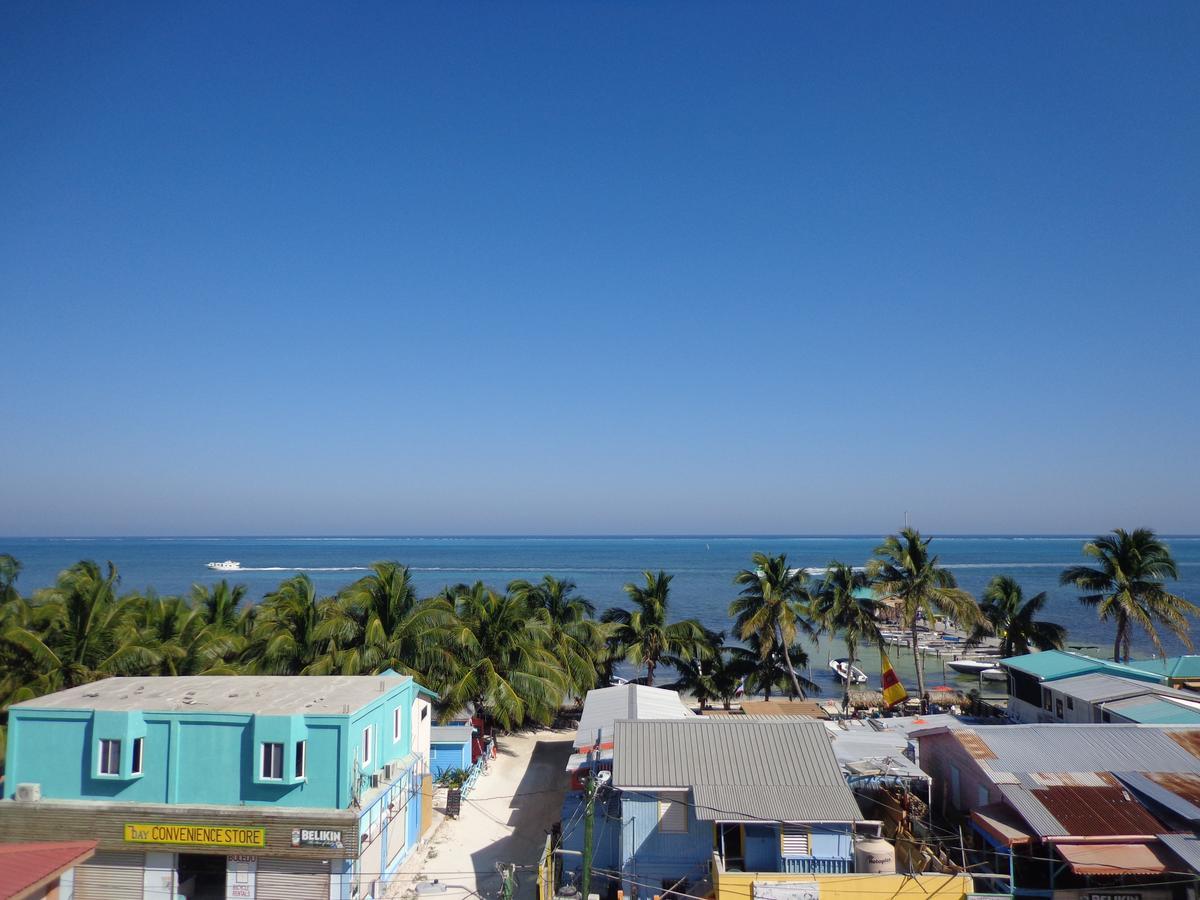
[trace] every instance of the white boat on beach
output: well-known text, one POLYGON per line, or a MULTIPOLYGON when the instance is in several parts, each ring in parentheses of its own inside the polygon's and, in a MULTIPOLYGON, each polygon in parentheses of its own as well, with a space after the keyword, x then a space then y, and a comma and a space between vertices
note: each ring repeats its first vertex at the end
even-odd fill
POLYGON ((862 683, 868 680, 867 675, 858 667, 849 668, 848 661, 847 657, 830 660, 829 666, 834 672, 838 679, 844 682, 848 680, 852 683, 862 683), (849 669, 849 678, 847 674, 849 669))
POLYGON ((946 666, 956 672, 967 675, 977 676, 988 671, 996 668, 996 659, 987 660, 962 658, 953 660, 947 662, 946 666))
POLYGON ((206 564, 208 568, 220 571, 236 571, 241 569, 241 562, 230 560, 219 562, 210 562, 206 564))

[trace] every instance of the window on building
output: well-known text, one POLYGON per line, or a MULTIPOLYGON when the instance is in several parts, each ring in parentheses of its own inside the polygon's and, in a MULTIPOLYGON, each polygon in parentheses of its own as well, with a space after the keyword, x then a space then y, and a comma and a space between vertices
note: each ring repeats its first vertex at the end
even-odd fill
POLYGON ((402 709, 398 707, 394 711, 393 723, 394 741, 399 741, 402 736, 403 727, 402 714, 402 709))
POLYGON ((1066 700, 1066 707, 1069 711, 1074 709, 1073 698, 1067 695, 1066 700))
POLYGON ((988 789, 984 786, 980 785, 977 789, 977 806, 982 807, 988 805, 989 801, 989 794, 988 789))
POLYGON ((1062 699, 1056 699, 1055 704, 1055 711, 1057 718, 1063 718, 1064 716, 1063 702, 1062 699))
POLYGON ((424 720, 428 718, 429 714, 429 705, 422 705, 421 712, 421 719, 424 720))
POLYGON ((1106 710, 1101 713, 1101 719, 1103 723, 1112 723, 1111 714, 1106 710))
POLYGON ((371 763, 372 757, 373 736, 374 726, 369 726, 363 729, 362 736, 361 760, 364 767, 368 766, 371 763))
POLYGON ((1052 709, 1052 696, 1050 690, 1047 688, 1043 688, 1043 709, 1050 712, 1052 709))
POLYGON ((121 740, 101 739, 99 743, 99 762, 97 770, 100 775, 119 775, 120 768, 121 740))
POLYGON ((688 831, 687 802, 687 793, 662 793, 659 799, 659 830, 663 832, 676 833, 682 833, 688 831))
POLYGON ((261 778, 265 780, 283 780, 283 743, 262 743, 261 778))
POLYGON ((785 857, 811 856, 811 835, 809 829, 804 825, 786 824, 781 827, 781 854, 785 857))
POLYGON ((295 779, 304 779, 306 776, 306 741, 300 741, 296 743, 295 764, 295 779))
POLYGON ((135 775, 140 775, 143 771, 143 746, 144 738, 139 737, 133 741, 132 752, 131 773, 135 775))

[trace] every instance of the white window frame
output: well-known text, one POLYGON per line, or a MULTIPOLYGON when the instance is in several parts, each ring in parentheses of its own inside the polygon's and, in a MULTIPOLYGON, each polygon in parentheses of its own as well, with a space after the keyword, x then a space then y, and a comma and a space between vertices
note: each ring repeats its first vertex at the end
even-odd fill
POLYGON ((131 760, 131 775, 142 775, 144 770, 144 737, 137 737, 133 741, 131 760))
POLYGON ((283 752, 284 744, 279 742, 263 742, 260 746, 260 779, 266 781, 283 781, 283 752), (271 764, 278 763, 278 775, 268 773, 268 752, 271 756, 271 764), (275 751, 268 748, 279 748, 277 757, 275 751))
POLYGON ((98 754, 97 775, 111 777, 120 775, 121 751, 122 740, 118 739, 107 739, 101 738, 98 742, 98 754), (109 769, 109 763, 113 764, 115 768, 109 769))
POLYGON ((398 707, 394 710, 393 721, 393 742, 397 742, 401 740, 403 731, 402 707, 398 707))
POLYGON ((360 754, 361 763, 364 768, 371 765, 373 757, 373 747, 374 725, 368 725, 363 729, 362 736, 362 744, 360 754))
POLYGON ((295 768, 294 773, 295 780, 306 780, 307 768, 307 740, 301 740, 296 743, 296 747, 294 759, 295 768))
POLYGON ((688 794, 684 792, 664 792, 659 795, 658 804, 658 830, 663 833, 688 833, 688 815, 687 802, 688 794))

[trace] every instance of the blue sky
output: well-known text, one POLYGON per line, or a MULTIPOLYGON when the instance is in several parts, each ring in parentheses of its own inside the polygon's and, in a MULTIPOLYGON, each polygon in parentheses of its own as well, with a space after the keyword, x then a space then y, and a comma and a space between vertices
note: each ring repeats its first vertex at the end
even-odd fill
POLYGON ((930 532, 1089 532, 1145 524, 1166 532, 1199 532, 1200 353, 1200 4, 1182 3, 855 4, 555 3, 489 4, 162 4, 8 2, 0 5, 0 302, 3 326, 5 434, 0 451, 0 534, 880 533, 909 512, 930 532))

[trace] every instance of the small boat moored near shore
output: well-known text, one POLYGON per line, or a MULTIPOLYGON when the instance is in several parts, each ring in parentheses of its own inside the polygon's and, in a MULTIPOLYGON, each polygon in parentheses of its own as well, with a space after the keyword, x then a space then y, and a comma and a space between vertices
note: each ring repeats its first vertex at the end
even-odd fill
POLYGON ((946 662, 946 666, 958 673, 975 676, 996 668, 996 659, 987 660, 962 658, 953 660, 946 662))
POLYGON ((829 665, 839 680, 844 682, 848 680, 852 683, 863 683, 867 681, 868 677, 862 670, 857 667, 850 669, 847 657, 830 660, 829 665))
POLYGON ((241 570, 241 565, 239 561, 227 560, 222 562, 210 562, 206 564, 208 568, 221 571, 232 571, 241 570))

